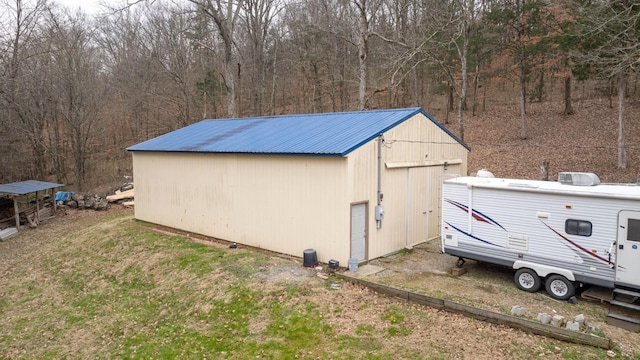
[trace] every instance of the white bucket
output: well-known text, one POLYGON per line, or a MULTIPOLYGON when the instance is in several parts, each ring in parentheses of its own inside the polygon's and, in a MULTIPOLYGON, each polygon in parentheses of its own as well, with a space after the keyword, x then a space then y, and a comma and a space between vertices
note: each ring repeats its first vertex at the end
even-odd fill
POLYGON ((358 266, 358 259, 356 258, 350 258, 348 261, 349 271, 353 272, 357 272, 358 266))

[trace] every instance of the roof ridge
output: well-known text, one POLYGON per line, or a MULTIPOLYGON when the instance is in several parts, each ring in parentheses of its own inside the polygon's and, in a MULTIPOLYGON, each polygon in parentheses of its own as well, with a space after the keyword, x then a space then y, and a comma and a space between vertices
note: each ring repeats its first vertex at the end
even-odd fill
POLYGON ((411 110, 416 111, 423 110, 419 107, 411 107, 407 108, 378 109, 366 110, 361 110, 341 111, 335 112, 317 113, 295 114, 268 115, 249 117, 225 118, 211 118, 200 120, 203 121, 228 121, 247 120, 270 119, 288 118, 295 117, 321 116, 342 115, 350 114, 369 113, 391 112, 398 111, 407 111, 411 110))

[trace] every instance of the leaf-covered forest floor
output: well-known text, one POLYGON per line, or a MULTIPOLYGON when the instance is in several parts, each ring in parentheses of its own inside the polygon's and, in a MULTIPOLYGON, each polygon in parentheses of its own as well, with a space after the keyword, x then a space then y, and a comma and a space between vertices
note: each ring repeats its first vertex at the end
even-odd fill
MULTIPOLYGON (((520 139, 522 124, 519 106, 506 106, 479 112, 473 117, 470 111, 465 113, 464 142, 470 146, 468 170, 471 175, 481 169, 489 170, 497 177, 535 179, 539 179, 540 165, 544 162, 549 162, 549 180, 556 180, 558 172, 565 171, 591 172, 597 174, 603 182, 636 183, 640 178, 640 103, 629 98, 625 105, 624 120, 627 165, 626 169, 619 169, 617 165, 618 157, 618 109, 615 100, 611 109, 607 98, 574 102, 575 115, 562 115, 563 102, 529 103, 527 113, 527 139, 520 139)), ((459 135, 456 113, 450 113, 447 126, 454 134, 459 135)))

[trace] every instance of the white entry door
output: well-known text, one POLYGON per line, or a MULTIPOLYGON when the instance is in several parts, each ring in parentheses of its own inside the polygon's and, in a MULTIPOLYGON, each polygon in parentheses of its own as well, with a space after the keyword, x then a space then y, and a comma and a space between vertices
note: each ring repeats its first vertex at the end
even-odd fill
POLYGON ((618 234, 616 251, 616 283, 636 286, 640 286, 640 258, 640 212, 623 210, 619 215, 618 234))
POLYGON ((355 258, 359 261, 366 260, 367 256, 366 252, 367 238, 366 234, 367 212, 367 204, 355 204, 351 206, 351 258, 355 258))

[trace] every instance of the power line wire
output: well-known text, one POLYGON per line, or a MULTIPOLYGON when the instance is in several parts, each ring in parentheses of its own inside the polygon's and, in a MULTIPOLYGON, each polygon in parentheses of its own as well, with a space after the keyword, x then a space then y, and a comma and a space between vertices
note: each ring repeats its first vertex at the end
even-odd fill
MULTIPOLYGON (((490 147, 515 147, 526 148, 526 147, 539 148, 573 149, 618 149, 618 145, 560 145, 538 144, 511 144, 505 143, 501 144, 483 143, 466 143, 471 147, 483 146, 490 147)), ((386 140, 385 138, 384 143, 386 147, 389 147, 395 143, 411 143, 424 144, 447 145, 461 145, 457 142, 420 141, 418 140, 386 140)), ((640 149, 640 145, 632 146, 626 145, 624 149, 640 149)))

